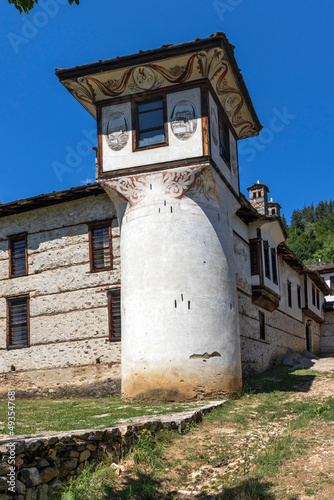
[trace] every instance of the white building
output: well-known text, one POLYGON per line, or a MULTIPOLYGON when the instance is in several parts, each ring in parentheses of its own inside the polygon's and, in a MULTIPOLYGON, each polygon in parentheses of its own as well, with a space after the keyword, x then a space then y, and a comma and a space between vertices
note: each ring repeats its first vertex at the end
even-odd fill
POLYGON ((261 127, 233 54, 233 48, 222 32, 206 39, 64 70, 56 70, 61 82, 97 120, 97 180, 99 184, 7 204, 0 207, 0 259, 4 289, 1 301, 3 335, 0 346, 3 380, 20 381, 24 370, 24 391, 90 391, 101 394, 117 392, 121 383, 124 399, 183 400, 202 397, 216 397, 240 390, 243 372, 260 371, 281 360, 288 349, 320 351, 320 326, 324 319, 322 304, 329 289, 317 272, 308 270, 284 244, 286 236, 279 217, 279 205, 267 199, 268 188, 259 182, 249 188, 250 203, 239 192, 237 141, 259 134, 261 127), (121 284, 121 308, 118 302, 121 284))

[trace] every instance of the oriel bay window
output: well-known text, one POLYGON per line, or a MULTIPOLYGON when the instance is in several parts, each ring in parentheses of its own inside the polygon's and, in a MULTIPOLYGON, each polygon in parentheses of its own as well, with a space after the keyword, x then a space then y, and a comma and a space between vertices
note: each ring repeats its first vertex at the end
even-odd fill
POLYGON ((134 121, 135 125, 134 142, 134 150, 156 147, 168 144, 167 137, 167 126, 166 105, 165 98, 161 98, 153 100, 136 103, 134 106, 134 121))
POLYGON ((116 289, 108 292, 108 304, 109 326, 109 341, 121 341, 121 298, 120 289, 116 289))
POLYGON ((93 224, 89 226, 90 257, 90 268, 91 272, 93 272, 105 270, 112 269, 113 265, 112 244, 112 238, 110 220, 109 222, 99 223, 93 224))
POLYGON ((28 271, 27 250, 27 238, 26 234, 22 234, 9 237, 9 276, 12 277, 26 275, 28 271))
POLYGON ((25 296, 20 297, 7 298, 7 348, 20 348, 29 346, 29 297, 25 296))

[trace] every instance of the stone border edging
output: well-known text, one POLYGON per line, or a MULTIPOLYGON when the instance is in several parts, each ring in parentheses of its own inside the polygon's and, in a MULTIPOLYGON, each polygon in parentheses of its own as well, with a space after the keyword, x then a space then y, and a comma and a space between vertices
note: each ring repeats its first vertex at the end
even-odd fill
POLYGON ((14 499, 19 500, 46 500, 50 491, 57 489, 62 482, 78 476, 87 464, 96 463, 107 453, 111 454, 113 460, 117 462, 123 458, 133 445, 139 432, 145 429, 157 431, 164 429, 175 430, 181 433, 189 422, 200 422, 205 414, 223 405, 225 401, 216 401, 197 408, 190 409, 183 412, 130 418, 121 420, 119 425, 109 428, 94 430, 78 430, 55 433, 51 432, 36 435, 18 436, 0 441, 0 500, 14 499), (10 449, 15 449, 15 475, 16 479, 15 494, 6 492, 9 485, 7 475, 11 470, 9 463, 10 449))

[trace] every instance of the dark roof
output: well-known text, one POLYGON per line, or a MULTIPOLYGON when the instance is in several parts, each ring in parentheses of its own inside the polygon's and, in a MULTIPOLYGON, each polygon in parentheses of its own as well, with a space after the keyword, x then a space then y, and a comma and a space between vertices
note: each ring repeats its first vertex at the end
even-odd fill
POLYGON ((228 39, 223 32, 217 32, 216 34, 212 34, 207 38, 202 39, 198 38, 193 41, 175 45, 174 44, 164 45, 157 49, 142 51, 141 49, 138 53, 106 60, 100 60, 97 62, 73 67, 66 69, 56 69, 55 72, 60 81, 82 77, 88 75, 119 69, 139 64, 145 64, 160 59, 165 59, 181 55, 186 54, 190 51, 199 51, 216 47, 218 44, 222 46, 231 65, 241 91, 255 123, 260 131, 262 129, 247 88, 236 61, 234 54, 235 47, 229 43, 228 39))
POLYGON ((270 192, 268 186, 262 183, 256 182, 258 183, 256 183, 246 189, 249 190, 247 191, 257 188, 265 187, 268 191, 269 192, 270 192))
POLYGON ((43 207, 53 205, 86 197, 101 194, 105 192, 101 186, 97 183, 93 183, 82 186, 76 187, 61 191, 57 191, 47 194, 43 194, 33 197, 19 200, 0 205, 0 218, 11 215, 43 207))
POLYGON ((321 274, 329 273, 330 272, 334 271, 334 263, 329 263, 319 262, 315 262, 317 263, 313 263, 305 264, 305 265, 308 269, 312 271, 316 271, 321 274))

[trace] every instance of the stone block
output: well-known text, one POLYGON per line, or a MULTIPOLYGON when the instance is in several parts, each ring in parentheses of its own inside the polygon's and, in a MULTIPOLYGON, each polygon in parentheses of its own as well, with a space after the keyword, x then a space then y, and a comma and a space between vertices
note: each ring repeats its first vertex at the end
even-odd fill
POLYGON ((83 450, 85 451, 81 452, 79 460, 80 464, 82 462, 84 462, 91 456, 91 452, 88 450, 83 450))
POLYGON ((43 483, 47 483, 58 476, 59 472, 57 466, 53 466, 55 467, 48 467, 41 470, 40 473, 41 479, 43 483))
POLYGON ((39 472, 37 468, 35 467, 30 467, 32 468, 27 468, 21 469, 18 476, 19 480, 23 482, 28 488, 34 486, 36 486, 42 483, 42 480, 39 472))

